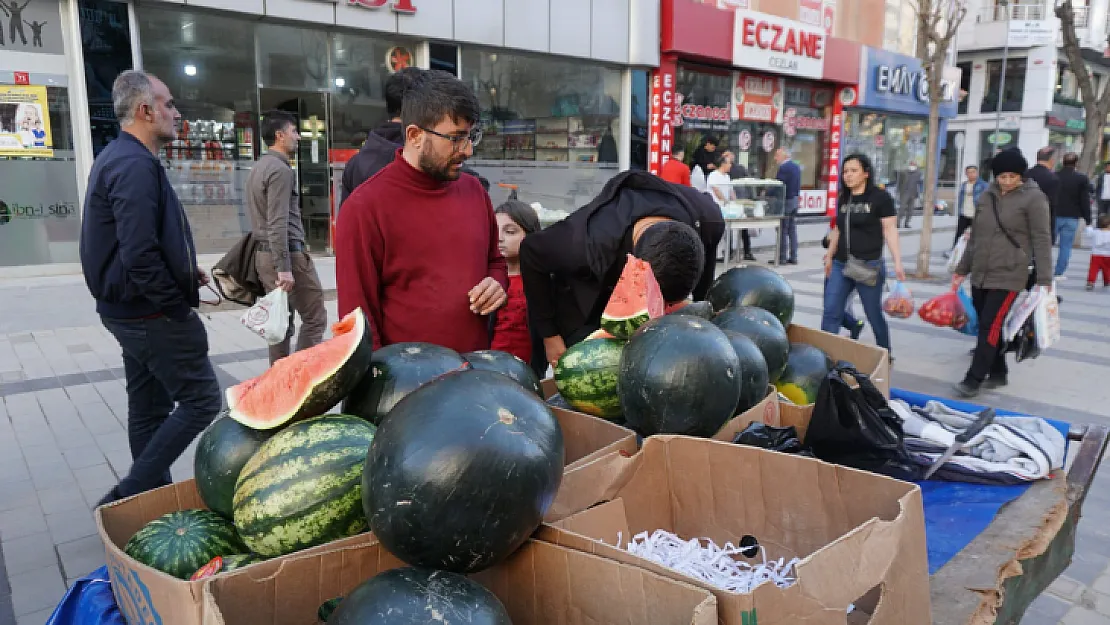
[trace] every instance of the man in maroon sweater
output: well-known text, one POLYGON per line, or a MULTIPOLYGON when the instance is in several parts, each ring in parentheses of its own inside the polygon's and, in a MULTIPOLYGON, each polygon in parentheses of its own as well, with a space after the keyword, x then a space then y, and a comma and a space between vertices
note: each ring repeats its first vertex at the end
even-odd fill
POLYGON ((339 316, 361 307, 372 322, 374 347, 413 341, 434 343, 463 353, 490 347, 488 315, 506 303, 507 265, 498 248, 498 230, 490 199, 476 178, 459 175, 462 166, 480 140, 482 132, 475 127, 481 109, 473 90, 450 74, 434 70, 405 94, 401 114, 404 138, 399 157, 359 187, 345 201, 338 220, 335 249, 339 316))

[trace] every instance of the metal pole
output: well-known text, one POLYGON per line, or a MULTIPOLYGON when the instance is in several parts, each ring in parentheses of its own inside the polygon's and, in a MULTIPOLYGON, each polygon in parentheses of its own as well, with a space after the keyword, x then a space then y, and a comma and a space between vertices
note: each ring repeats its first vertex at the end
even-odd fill
MULTIPOLYGON (((1008 0, 1000 0, 999 6, 1005 11, 1006 23, 1006 36, 1005 40, 1001 67, 999 89, 996 107, 996 124, 993 139, 991 142, 994 152, 997 153, 998 149, 998 142, 1000 130, 1000 124, 1002 113, 1008 54, 1008 48, 1010 33, 1012 14, 1011 16, 1008 0)), ((991 154, 992 159, 995 154, 991 154)))

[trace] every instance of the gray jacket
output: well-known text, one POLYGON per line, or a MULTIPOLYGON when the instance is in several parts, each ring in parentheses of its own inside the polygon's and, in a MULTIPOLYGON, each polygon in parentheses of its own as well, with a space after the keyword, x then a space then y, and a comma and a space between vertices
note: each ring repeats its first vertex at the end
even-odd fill
POLYGON ((1052 250, 1048 200, 1034 181, 1026 180, 1025 184, 1003 196, 996 181, 980 196, 967 250, 961 258, 956 273, 965 276, 970 274, 972 286, 980 288, 1022 291, 1027 286, 1030 263, 1035 259, 1038 265, 1037 283, 1046 286, 1052 282, 1052 250), (992 202, 996 203, 1001 226, 992 207, 992 202), (1014 239, 1013 243, 1006 235, 1006 231, 1014 239))
POLYGON ((305 235, 300 208, 296 173, 292 170, 289 160, 282 153, 272 150, 259 158, 251 170, 247 180, 245 190, 247 209, 251 222, 255 239, 264 246, 260 249, 272 253, 277 272, 291 272, 290 243, 305 244, 305 235))

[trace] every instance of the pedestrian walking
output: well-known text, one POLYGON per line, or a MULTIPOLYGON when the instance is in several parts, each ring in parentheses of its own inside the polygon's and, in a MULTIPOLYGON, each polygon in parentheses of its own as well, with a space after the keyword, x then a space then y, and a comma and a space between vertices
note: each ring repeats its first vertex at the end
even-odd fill
MULTIPOLYGON (((855 317, 852 311, 851 301, 850 296, 846 303, 841 323, 841 327, 848 330, 852 339, 857 341, 865 326, 863 321, 855 317)), ((831 217, 830 230, 826 234, 822 241, 822 246, 827 250, 830 244, 830 237, 836 226, 836 217, 831 217)), ((827 290, 828 286, 828 275, 824 280, 824 289, 827 290)))
POLYGON ((781 222, 780 231, 780 257, 776 260, 779 265, 788 264, 798 265, 797 215, 801 185, 801 170, 799 166, 792 158, 790 150, 785 147, 781 147, 776 150, 774 157, 779 166, 775 178, 784 184, 784 217, 781 222))
POLYGON ((830 236, 830 246, 824 260, 826 280, 821 330, 835 334, 843 324, 843 316, 849 297, 854 289, 858 294, 878 345, 891 352, 889 330, 882 307, 883 289, 886 277, 886 267, 883 257, 884 242, 891 254, 897 279, 904 282, 905 274, 901 259, 898 229, 898 216, 889 193, 877 187, 873 180, 873 165, 865 154, 852 154, 845 158, 841 172, 840 188, 845 191, 838 196, 836 226, 830 236))
POLYGON ((953 277, 953 286, 957 287, 970 275, 974 306, 977 314, 979 331, 972 362, 963 380, 955 385, 955 393, 964 398, 976 397, 982 389, 993 389, 1007 385, 1008 369, 1001 335, 1004 322, 1018 293, 1030 285, 1030 266, 1035 266, 1035 283, 1046 287, 1052 284, 1052 273, 1047 269, 1052 257, 1048 199, 1034 180, 1022 180, 1022 174, 1027 171, 1027 162, 1017 149, 1008 149, 993 157, 991 166, 995 178, 980 200, 967 251, 962 257, 953 277))
MULTIPOLYGON (((1050 146, 1039 149, 1036 156, 1037 164, 1025 173, 1025 178, 1034 180, 1047 199, 1049 208, 1050 231, 1051 241, 1055 243, 1058 235, 1055 224, 1055 218, 1057 214, 1057 203, 1059 188, 1059 180, 1055 171, 1055 161, 1056 149, 1050 146)), ((1047 272, 1047 263, 1045 267, 1047 272)))
POLYGON ((1103 173, 1099 175, 1096 183, 1095 196, 1098 202, 1098 209, 1099 215, 1110 213, 1110 160, 1105 164, 1103 173))
POLYGON ((254 262, 260 280, 267 293, 279 288, 289 293, 290 321, 286 337, 282 342, 269 347, 270 364, 289 355, 291 340, 295 330, 294 311, 300 315, 302 324, 295 351, 311 348, 321 342, 327 327, 327 319, 322 286, 313 261, 307 250, 298 192, 296 174, 290 166, 300 139, 296 119, 284 110, 264 113, 260 126, 260 134, 268 149, 253 166, 246 184, 247 207, 257 245, 254 262))
POLYGON ((1088 227, 1091 223, 1091 204, 1092 190, 1090 180, 1084 173, 1077 171, 1076 166, 1080 156, 1075 153, 1068 153, 1063 158, 1063 167, 1057 175, 1059 184, 1058 189, 1055 222, 1055 229, 1060 242, 1054 274, 1058 280, 1065 280, 1080 220, 1084 221, 1088 227))
POLYGON ((154 76, 135 70, 120 73, 112 88, 113 107, 122 132, 97 156, 90 174, 82 221, 80 256, 85 280, 103 324, 121 345, 128 398, 128 436, 133 462, 127 474, 97 504, 101 505, 171 483, 170 466, 219 412, 223 404, 215 372, 209 359, 206 329, 194 309, 199 306, 199 287, 209 279, 197 265, 194 245, 186 214, 158 158, 159 151, 175 138, 175 126, 181 116, 166 85, 154 76))
POLYGON ((463 165, 483 136, 477 125, 481 108, 474 91, 451 74, 431 70, 405 94, 401 116, 405 143, 395 160, 355 190, 340 210, 336 239, 336 276, 340 317, 360 307, 371 321, 374 348, 402 342, 426 342, 465 352, 490 348, 488 315, 505 304, 508 281, 506 262, 498 249, 498 228, 489 196, 474 176, 460 176, 463 165))
POLYGON ((905 170, 899 172, 896 179, 897 191, 899 197, 898 216, 901 227, 910 228, 917 201, 923 189, 923 176, 916 163, 911 162, 905 170))
POLYGON ((958 215, 957 227, 953 245, 955 245, 974 220, 977 204, 982 194, 988 187, 988 183, 980 178, 978 167, 970 164, 965 170, 966 179, 960 186, 957 199, 958 215))
POLYGON ((1087 233, 1091 243, 1091 254, 1088 272, 1086 291, 1093 291, 1097 277, 1101 273, 1104 287, 1110 286, 1110 214, 1100 214, 1097 221, 1098 228, 1087 226, 1087 233))

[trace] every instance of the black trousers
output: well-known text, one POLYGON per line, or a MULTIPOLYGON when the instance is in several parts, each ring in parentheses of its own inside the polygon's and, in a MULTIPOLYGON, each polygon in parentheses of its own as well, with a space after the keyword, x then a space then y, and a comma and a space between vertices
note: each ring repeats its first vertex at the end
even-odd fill
POLYGON ((953 246, 957 243, 968 227, 972 225, 974 219, 960 215, 958 219, 956 231, 953 246))
POLYGON ((1105 213, 1110 212, 1110 200, 1099 200, 1098 205, 1098 214, 1101 215, 1105 213))
POLYGON ((1007 376, 1008 368, 1005 359, 1005 346, 1002 340, 1002 327, 1017 295, 1017 291, 972 288, 972 300, 978 316, 978 339, 971 365, 965 377, 965 382, 977 387, 989 376, 1007 376))

